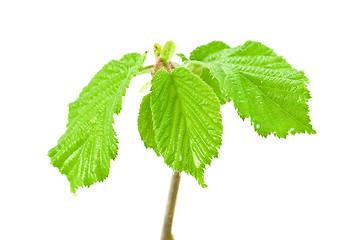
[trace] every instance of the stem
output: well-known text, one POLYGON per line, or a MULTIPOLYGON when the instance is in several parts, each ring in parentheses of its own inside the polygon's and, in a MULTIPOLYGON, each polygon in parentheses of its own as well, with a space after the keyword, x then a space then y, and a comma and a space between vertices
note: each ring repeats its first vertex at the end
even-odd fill
POLYGON ((175 171, 172 177, 169 193, 168 198, 164 220, 162 233, 161 240, 172 240, 173 238, 171 232, 172 225, 174 213, 179 186, 180 180, 180 175, 178 171, 175 171))
POLYGON ((152 72, 152 68, 155 66, 152 65, 148 65, 150 66, 143 67, 136 75, 136 76, 144 74, 150 73, 152 72))

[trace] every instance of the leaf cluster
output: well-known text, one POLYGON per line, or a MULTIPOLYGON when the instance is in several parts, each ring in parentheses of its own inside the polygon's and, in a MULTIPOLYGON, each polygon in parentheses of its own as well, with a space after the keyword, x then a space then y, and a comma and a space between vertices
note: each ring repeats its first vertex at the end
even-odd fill
MULTIPOLYGON (((308 103, 311 94, 307 88, 309 81, 303 72, 297 70, 266 46, 258 42, 248 41, 244 44, 233 48, 220 41, 215 41, 192 50, 189 59, 183 54, 177 53, 184 64, 180 65, 169 61, 175 50, 174 42, 168 42, 161 51, 159 43, 155 45, 154 51, 159 62, 151 80, 146 86, 151 86, 150 92, 143 97, 139 110, 138 127, 141 138, 146 148, 152 148, 157 155, 163 157, 166 164, 175 171, 184 172, 193 176, 201 186, 206 187, 204 179, 204 170, 219 153, 223 128, 220 106, 232 101, 240 119, 250 118, 255 131, 261 136, 266 137, 271 134, 283 139, 290 134, 303 133, 316 134, 310 123, 308 103)), ((54 148, 49 151, 52 165, 58 168, 61 173, 65 174, 70 182, 71 189, 74 193, 78 187, 87 186, 99 181, 103 181, 109 174, 110 160, 116 157, 118 148, 116 134, 113 128, 113 116, 121 111, 122 100, 131 79, 147 68, 142 66, 147 54, 130 53, 119 60, 112 60, 100 70, 83 90, 76 101, 69 104, 69 111, 67 129, 54 148)))

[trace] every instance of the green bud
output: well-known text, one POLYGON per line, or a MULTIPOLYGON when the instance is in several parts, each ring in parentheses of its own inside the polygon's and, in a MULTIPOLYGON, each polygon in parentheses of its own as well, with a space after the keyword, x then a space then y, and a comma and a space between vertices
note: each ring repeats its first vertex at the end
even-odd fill
POLYGON ((162 48, 162 47, 159 43, 155 43, 153 49, 154 54, 157 59, 160 55, 162 48))
POLYGON ((161 52, 160 56, 162 61, 165 63, 171 59, 175 52, 175 43, 172 41, 167 41, 161 51, 161 52))

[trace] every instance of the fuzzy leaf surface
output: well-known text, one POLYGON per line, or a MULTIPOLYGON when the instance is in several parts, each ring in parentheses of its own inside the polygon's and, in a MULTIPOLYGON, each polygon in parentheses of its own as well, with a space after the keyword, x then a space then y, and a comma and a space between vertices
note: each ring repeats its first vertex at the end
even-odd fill
POLYGON ((89 186, 96 182, 104 180, 109 175, 110 159, 115 159, 118 149, 116 135, 113 126, 114 121, 113 116, 121 111, 122 105, 122 98, 125 94, 130 81, 136 74, 142 66, 146 56, 135 53, 124 55, 120 60, 112 60, 102 68, 82 91, 76 101, 69 104, 69 111, 67 129, 64 135, 58 140, 58 144, 48 152, 52 165, 58 168, 61 173, 66 175, 70 183, 71 191, 75 192, 77 188, 84 186, 89 186))
POLYGON ((295 69, 281 57, 276 54, 273 50, 258 42, 248 41, 243 45, 232 49, 228 49, 208 55, 204 60, 211 72, 219 81, 226 94, 233 102, 239 116, 243 119, 250 117, 252 125, 258 134, 265 137, 271 133, 280 138, 284 138, 289 134, 302 133, 306 132, 310 134, 316 133, 310 124, 309 111, 307 103, 310 98, 310 94, 307 87, 309 81, 303 72, 295 69))
POLYGON ((228 102, 228 99, 224 92, 223 88, 221 87, 219 82, 218 79, 211 74, 209 69, 207 68, 203 68, 199 76, 203 80, 212 88, 218 98, 219 98, 221 105, 226 104, 224 103, 228 102))
POLYGON ((218 156, 218 149, 220 148, 222 131, 223 130, 220 112, 220 103, 211 87, 185 67, 175 68, 171 74, 163 70, 159 70, 152 79, 151 98, 151 107, 153 115, 153 121, 156 141, 160 152, 163 157, 166 164, 173 169, 181 172, 183 171, 195 177, 201 186, 206 187, 204 180, 204 169, 206 165, 210 165, 211 159, 218 156))
POLYGON ((225 43, 221 41, 213 41, 208 44, 204 45, 201 46, 192 51, 190 55, 190 60, 202 61, 204 62, 212 56, 215 56, 217 53, 222 52, 226 49, 230 49, 230 47, 225 43))

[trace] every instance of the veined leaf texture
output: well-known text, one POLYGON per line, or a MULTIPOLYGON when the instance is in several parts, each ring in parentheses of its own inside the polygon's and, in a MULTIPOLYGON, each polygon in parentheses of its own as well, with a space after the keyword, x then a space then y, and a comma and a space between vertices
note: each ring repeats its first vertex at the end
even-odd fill
MULTIPOLYGON (((303 133, 316 134, 310 123, 308 101, 311 97, 307 87, 309 81, 303 72, 297 70, 266 46, 258 42, 248 41, 244 44, 233 48, 220 41, 215 41, 199 47, 191 52, 189 59, 183 54, 178 54, 184 65, 172 64, 176 69, 161 69, 156 72, 151 81, 151 92, 144 96, 140 106, 138 120, 138 130, 146 148, 152 148, 158 156, 162 156, 166 164, 175 171, 184 172, 193 176, 201 186, 206 187, 204 179, 204 170, 218 154, 223 130, 220 106, 231 101, 241 119, 249 118, 257 133, 265 137, 271 134, 284 139, 288 134, 303 133)), ((131 80, 142 68, 146 54, 131 53, 116 61, 111 61, 100 70, 83 90, 76 101, 69 104, 69 111, 67 129, 64 135, 58 140, 58 144, 48 152, 52 165, 58 168, 61 173, 66 175, 70 183, 71 191, 75 192, 77 188, 90 185, 103 180, 109 175, 110 160, 115 159, 118 149, 113 116, 121 111, 122 101, 131 80)))
POLYGON ((251 41, 247 41, 244 45, 232 48, 221 42, 213 42, 195 49, 190 55, 190 59, 203 62, 218 81, 225 94, 232 100, 239 115, 242 119, 250 117, 252 125, 257 133, 265 137, 271 133, 283 139, 289 134, 302 133, 307 133, 312 134, 316 133, 310 123, 308 104, 307 103, 310 98, 310 94, 307 85, 309 81, 303 72, 295 69, 282 58, 273 52, 273 50, 258 42, 251 41))
POLYGON ((89 186, 96 182, 104 180, 109 175, 110 160, 115 159, 118 149, 116 135, 113 126, 114 121, 113 115, 121 112, 122 100, 130 81, 136 74, 142 66, 146 56, 135 53, 126 55, 118 61, 111 61, 100 70, 83 90, 77 100, 69 105, 69 111, 67 129, 64 135, 58 140, 58 144, 48 152, 52 165, 58 168, 61 173, 66 175, 70 183, 71 191, 75 192, 78 187, 89 186))
POLYGON ((161 70, 156 73, 152 80, 151 97, 150 103, 152 109, 155 134, 155 138, 162 156, 164 156, 165 163, 175 170, 188 173, 194 176, 202 186, 206 186, 203 178, 205 165, 210 165, 212 157, 217 157, 221 142, 222 129, 223 130, 220 112, 220 103, 211 87, 191 72, 186 68, 182 67, 176 69, 171 73, 161 70))

